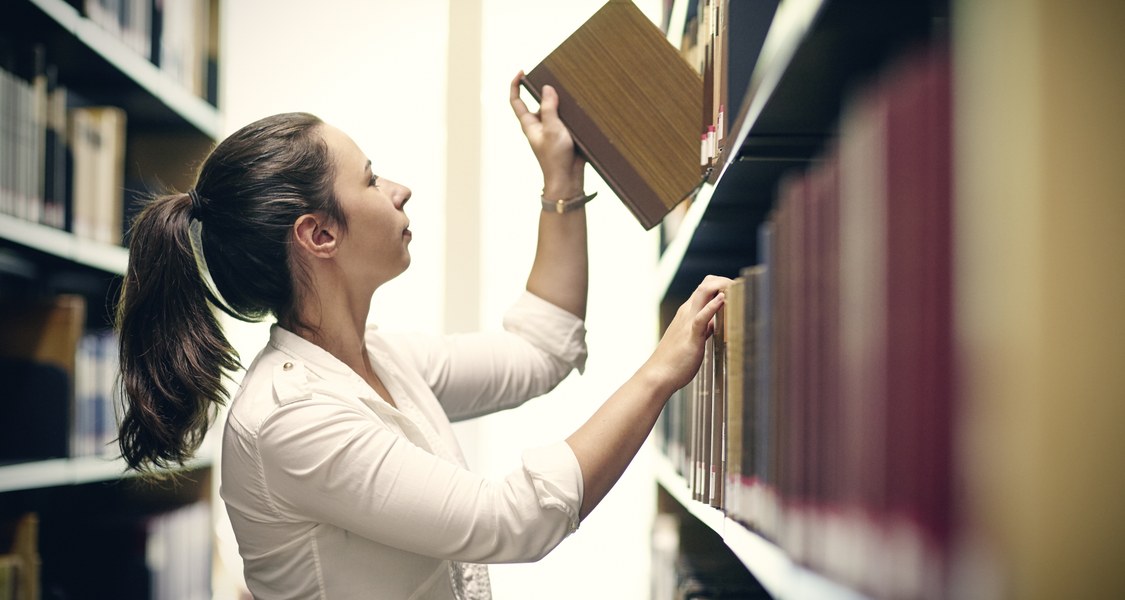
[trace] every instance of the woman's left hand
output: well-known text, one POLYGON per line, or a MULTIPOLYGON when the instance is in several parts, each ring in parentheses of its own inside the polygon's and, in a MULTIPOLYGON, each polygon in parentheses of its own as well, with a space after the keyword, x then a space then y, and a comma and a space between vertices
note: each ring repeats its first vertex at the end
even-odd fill
POLYGON ((559 97, 555 89, 549 85, 543 87, 539 113, 532 113, 520 97, 520 81, 524 74, 521 70, 511 82, 510 103, 543 173, 544 183, 544 196, 550 198, 571 198, 584 192, 584 168, 586 161, 576 149, 571 134, 558 116, 559 97))

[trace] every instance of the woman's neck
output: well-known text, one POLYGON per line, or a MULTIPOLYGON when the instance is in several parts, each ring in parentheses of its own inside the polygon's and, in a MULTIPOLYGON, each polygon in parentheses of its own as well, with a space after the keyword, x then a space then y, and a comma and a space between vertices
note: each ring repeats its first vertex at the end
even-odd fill
POLYGON ((306 298, 295 319, 288 319, 283 325, 298 335, 322 348, 347 365, 362 377, 367 378, 371 373, 365 342, 366 319, 370 306, 370 295, 364 303, 350 298, 348 293, 340 292, 323 294, 318 298, 306 298))

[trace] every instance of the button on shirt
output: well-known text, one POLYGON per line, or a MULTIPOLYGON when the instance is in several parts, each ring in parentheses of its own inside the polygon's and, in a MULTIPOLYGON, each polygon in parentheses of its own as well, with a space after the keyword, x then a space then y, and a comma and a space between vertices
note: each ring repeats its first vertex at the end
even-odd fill
POLYGON ((449 422, 511 408, 550 390, 575 368, 583 370, 586 354, 584 323, 577 317, 527 292, 505 314, 503 331, 447 336, 412 336, 384 333, 371 325, 365 335, 372 365, 398 407, 385 403, 360 376, 323 349, 275 324, 268 343, 252 363, 231 406, 223 438, 221 491, 244 562, 247 585, 258 600, 278 598, 453 598, 466 584, 461 563, 519 562, 539 560, 578 527, 583 481, 575 455, 563 440, 523 452, 521 466, 502 479, 488 479, 469 471, 449 422))

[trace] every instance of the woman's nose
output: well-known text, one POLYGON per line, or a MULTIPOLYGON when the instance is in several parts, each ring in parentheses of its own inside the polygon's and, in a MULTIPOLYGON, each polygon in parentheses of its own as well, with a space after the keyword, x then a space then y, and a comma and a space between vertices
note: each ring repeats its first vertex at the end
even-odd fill
POLYGON ((412 191, 404 185, 394 183, 395 188, 393 196, 397 208, 402 209, 405 204, 409 201, 412 195, 412 191))

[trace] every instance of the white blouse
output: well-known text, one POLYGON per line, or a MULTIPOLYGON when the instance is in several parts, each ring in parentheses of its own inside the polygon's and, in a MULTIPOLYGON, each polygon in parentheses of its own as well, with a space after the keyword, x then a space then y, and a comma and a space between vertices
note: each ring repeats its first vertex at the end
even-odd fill
POLYGON ((579 464, 564 441, 524 451, 521 468, 496 481, 469 472, 449 422, 513 407, 550 390, 575 368, 582 370, 587 356, 583 321, 532 294, 525 294, 506 312, 503 332, 431 337, 384 334, 369 326, 366 339, 372 365, 399 408, 384 402, 365 381, 325 350, 276 325, 272 327, 269 343, 253 361, 231 406, 223 439, 220 488, 243 559, 248 587, 257 600, 280 598, 435 598, 488 597, 486 570, 470 563, 537 561, 577 528, 583 489, 579 464))

